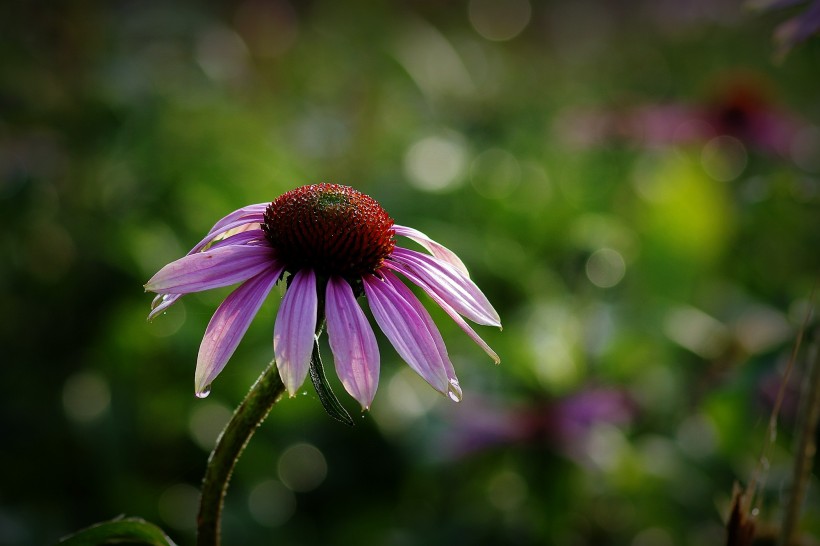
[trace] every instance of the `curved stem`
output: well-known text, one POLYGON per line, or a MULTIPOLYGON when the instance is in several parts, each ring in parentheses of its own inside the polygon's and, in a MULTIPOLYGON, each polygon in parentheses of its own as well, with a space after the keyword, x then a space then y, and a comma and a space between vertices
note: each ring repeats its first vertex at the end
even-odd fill
POLYGON ((273 406, 281 397, 286 389, 279 375, 275 362, 272 362, 257 380, 246 397, 237 409, 221 434, 214 449, 211 453, 203 480, 199 511, 197 519, 197 546, 217 546, 220 542, 220 526, 224 499, 233 469, 242 452, 257 428, 265 419, 273 406))

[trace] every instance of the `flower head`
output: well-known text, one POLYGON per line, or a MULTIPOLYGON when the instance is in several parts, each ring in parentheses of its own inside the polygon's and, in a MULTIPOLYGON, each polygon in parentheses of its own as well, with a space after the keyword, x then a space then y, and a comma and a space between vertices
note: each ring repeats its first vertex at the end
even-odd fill
POLYGON ((207 328, 197 358, 195 389, 200 397, 208 392, 210 385, 229 360, 269 292, 286 275, 288 284, 274 324, 273 347, 278 370, 289 393, 293 396, 306 379, 317 327, 325 322, 338 376, 347 392, 365 408, 370 408, 378 385, 380 361, 376 337, 356 297, 366 295, 374 319, 401 357, 435 389, 459 401, 462 393, 440 333, 422 304, 396 274, 400 274, 427 293, 497 364, 499 358, 462 317, 484 325, 500 326, 499 316, 479 288, 470 279, 463 263, 455 254, 417 230, 397 225, 374 199, 347 186, 332 184, 313 184, 294 189, 271 202, 244 207, 222 218, 186 256, 165 266, 149 280, 144 289, 157 293, 149 319, 157 316, 185 294, 241 283, 217 309, 207 328), (427 250, 428 254, 394 245, 396 235, 411 238, 427 250))

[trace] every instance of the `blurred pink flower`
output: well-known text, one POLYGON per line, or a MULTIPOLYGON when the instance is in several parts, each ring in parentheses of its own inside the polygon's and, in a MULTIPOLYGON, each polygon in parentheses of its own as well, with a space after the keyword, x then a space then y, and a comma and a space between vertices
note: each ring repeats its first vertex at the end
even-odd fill
POLYGON ((804 9, 778 26, 774 33, 774 40, 778 48, 778 56, 782 58, 794 47, 820 31, 820 0, 809 1, 803 0, 751 0, 750 5, 754 8, 764 11, 768 11, 792 7, 797 5, 804 4, 804 9))
POLYGON ((557 135, 568 144, 582 148, 590 148, 617 142, 622 142, 647 148, 655 148, 703 142, 722 135, 735 137, 748 147, 759 152, 780 156, 787 156, 796 137, 806 125, 777 105, 771 97, 767 87, 759 78, 746 74, 732 74, 719 84, 711 99, 696 103, 679 102, 643 104, 620 108, 576 110, 563 113, 556 122, 557 135))
POLYGON ((452 412, 447 413, 446 418, 454 421, 454 426, 448 427, 445 436, 435 440, 435 450, 438 455, 457 458, 497 446, 524 443, 549 445, 557 451, 574 459, 583 459, 586 439, 593 426, 604 423, 619 426, 629 425, 636 415, 636 405, 625 392, 617 389, 592 386, 553 401, 519 406, 505 407, 485 399, 473 399, 452 412))

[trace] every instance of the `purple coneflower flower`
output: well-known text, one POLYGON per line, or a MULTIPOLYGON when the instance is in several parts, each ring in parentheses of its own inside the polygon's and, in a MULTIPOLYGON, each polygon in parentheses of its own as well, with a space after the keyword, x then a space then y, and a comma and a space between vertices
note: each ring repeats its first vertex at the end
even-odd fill
POLYGON ((500 358, 461 317, 486 325, 500 326, 499 316, 479 288, 471 281, 460 258, 416 229, 396 225, 376 200, 349 187, 335 184, 314 184, 294 189, 267 203, 246 206, 222 218, 186 256, 163 267, 144 287, 156 294, 149 320, 160 314, 184 294, 241 283, 219 306, 208 326, 199 349, 194 388, 199 397, 206 395, 212 382, 227 363, 270 290, 285 273, 291 275, 275 321, 273 343, 275 360, 283 382, 292 397, 301 386, 308 372, 317 327, 325 319, 338 376, 347 392, 366 409, 372 404, 379 378, 379 352, 374 334, 356 298, 365 294, 374 318, 401 357, 436 390, 458 401, 462 392, 439 331, 418 299, 397 276, 398 272, 428 294, 497 364, 500 358), (433 255, 395 246, 395 234, 415 241, 433 255))

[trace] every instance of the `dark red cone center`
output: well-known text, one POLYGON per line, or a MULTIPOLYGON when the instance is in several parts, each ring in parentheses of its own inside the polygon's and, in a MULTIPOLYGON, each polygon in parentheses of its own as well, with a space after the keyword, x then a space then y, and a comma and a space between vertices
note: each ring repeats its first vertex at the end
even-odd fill
POLYGON ((267 207, 262 227, 269 241, 288 270, 293 273, 303 268, 310 268, 323 276, 340 275, 352 281, 367 273, 374 273, 394 249, 393 230, 393 221, 383 208, 372 198, 349 187, 335 184, 323 183, 299 187, 280 196, 267 207))

